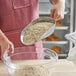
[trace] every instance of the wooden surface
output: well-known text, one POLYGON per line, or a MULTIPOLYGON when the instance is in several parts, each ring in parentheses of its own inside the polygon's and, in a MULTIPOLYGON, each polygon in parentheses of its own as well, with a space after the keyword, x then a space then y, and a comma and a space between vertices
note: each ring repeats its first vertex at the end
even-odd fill
MULTIPOLYGON (((64 59, 60 59, 62 60, 59 60, 52 70, 50 70, 51 72, 51 76, 76 76, 76 63, 72 61, 68 61, 64 59)), ((0 76, 9 76, 7 69, 4 64, 0 61, 0 76)))

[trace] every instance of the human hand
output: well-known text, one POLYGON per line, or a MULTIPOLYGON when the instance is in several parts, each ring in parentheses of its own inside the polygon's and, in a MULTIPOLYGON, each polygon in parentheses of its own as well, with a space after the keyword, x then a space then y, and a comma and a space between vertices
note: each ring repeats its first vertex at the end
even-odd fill
MULTIPOLYGON (((51 17, 55 19, 57 21, 64 18, 64 14, 65 6, 65 0, 61 1, 60 1, 54 5, 54 6, 51 10, 51 17)), ((54 1, 56 0, 52 0, 54 1)))
POLYGON ((2 55, 3 55, 5 51, 13 53, 14 51, 14 46, 12 42, 8 40, 8 39, 2 31, 0 29, 0 43, 1 51, 2 55))
POLYGON ((5 51, 13 53, 14 51, 14 47, 13 43, 6 38, 2 40, 0 46, 1 46, 1 50, 2 54, 3 55, 5 51))

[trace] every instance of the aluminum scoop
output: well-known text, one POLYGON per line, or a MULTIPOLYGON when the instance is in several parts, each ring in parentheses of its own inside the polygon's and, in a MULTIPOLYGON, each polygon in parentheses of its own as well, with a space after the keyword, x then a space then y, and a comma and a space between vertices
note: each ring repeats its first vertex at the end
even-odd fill
MULTIPOLYGON (((33 21, 24 28, 21 33, 21 42, 25 45, 27 45, 24 41, 23 39, 26 33, 26 29, 27 30, 29 26, 33 25, 39 22, 50 22, 54 24, 49 28, 49 30, 42 35, 36 42, 43 39, 47 37, 53 33, 55 29, 55 20, 49 17, 41 17, 33 21)), ((29 45, 32 45, 30 42, 29 45)), ((33 44, 34 44, 34 43, 33 42, 33 44)))

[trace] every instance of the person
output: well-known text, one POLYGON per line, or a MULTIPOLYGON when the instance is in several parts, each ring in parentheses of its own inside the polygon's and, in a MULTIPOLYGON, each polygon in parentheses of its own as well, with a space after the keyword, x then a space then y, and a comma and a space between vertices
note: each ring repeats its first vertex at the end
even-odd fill
POLYGON ((12 42, 8 40, 8 39, 0 29, 0 44, 2 52, 2 55, 5 51, 9 51, 13 53, 14 50, 14 46, 12 42))
POLYGON ((53 5, 54 5, 52 9, 51 10, 51 17, 55 19, 57 21, 61 19, 64 19, 64 15, 65 7, 65 0, 51 0, 53 1, 50 0, 53 5))
MULTIPOLYGON (((0 30, 1 28, 0 33, 0 45, 2 54, 2 56, 5 51, 12 52, 15 50, 13 49, 18 47, 20 49, 16 49, 19 51, 24 50, 29 51, 27 50, 36 52, 38 51, 42 51, 43 49, 42 41, 40 41, 36 43, 33 45, 27 46, 22 44, 20 40, 20 35, 23 28, 27 25, 33 20, 34 20, 39 17, 39 9, 38 11, 39 7, 38 0, 9 0, 11 1, 7 0, 8 1, 4 0, 0 0, 0 30)), ((64 7, 64 4, 65 0, 52 0, 52 2, 54 5, 54 6, 51 11, 51 17, 55 19, 56 20, 63 19, 64 17, 63 18, 64 12, 63 14, 64 10, 63 11, 64 7)))

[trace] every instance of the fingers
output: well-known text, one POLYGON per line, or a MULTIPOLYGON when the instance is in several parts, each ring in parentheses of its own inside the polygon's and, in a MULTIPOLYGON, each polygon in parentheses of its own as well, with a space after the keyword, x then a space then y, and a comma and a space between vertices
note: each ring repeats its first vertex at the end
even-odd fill
POLYGON ((14 53, 14 45, 11 43, 9 46, 9 51, 12 53, 14 53))
POLYGON ((57 13, 59 12, 55 9, 52 9, 51 12, 51 17, 55 19, 56 21, 64 18, 64 16, 62 16, 62 13, 57 13))
POLYGON ((54 16, 53 18, 56 19, 59 15, 58 16, 58 11, 56 10, 55 9, 54 16))
POLYGON ((51 9, 51 17, 54 18, 55 10, 56 9, 51 9))
POLYGON ((51 16, 54 20, 55 19, 58 17, 58 13, 56 9, 51 9, 51 16))
POLYGON ((63 19, 63 16, 62 18, 60 14, 55 20, 57 21, 63 19))
POLYGON ((11 42, 6 46, 1 47, 1 50, 2 56, 5 52, 12 53, 14 52, 14 46, 11 42))
POLYGON ((55 19, 56 21, 59 20, 63 19, 64 18, 64 14, 60 13, 59 15, 58 13, 55 19))

